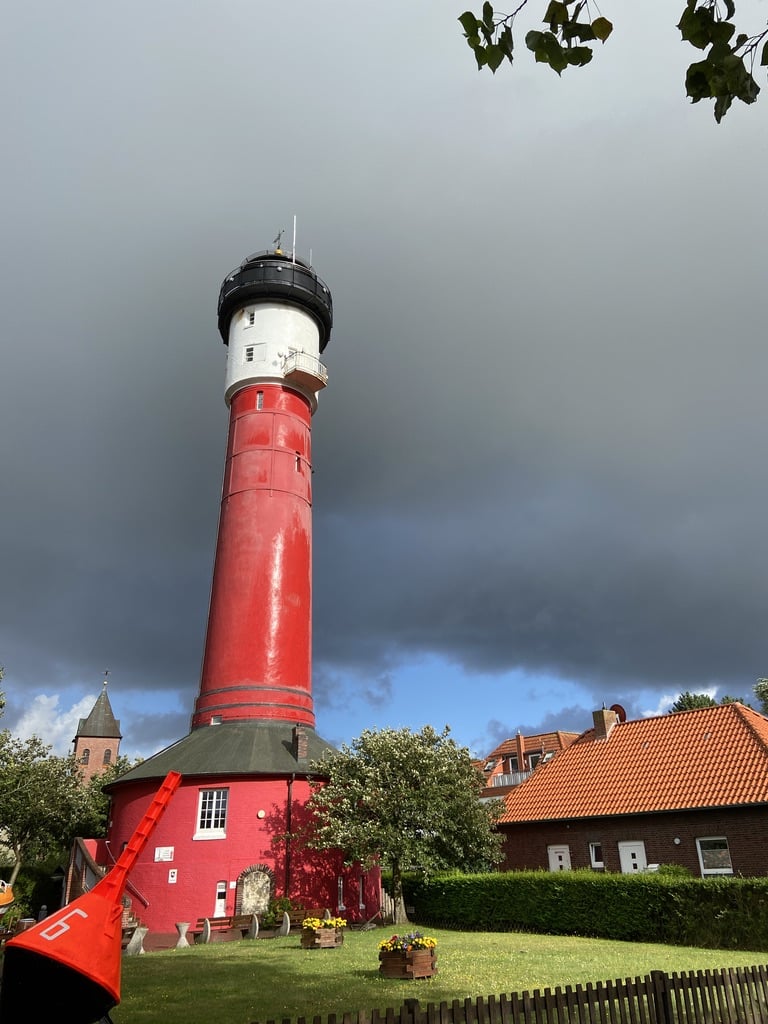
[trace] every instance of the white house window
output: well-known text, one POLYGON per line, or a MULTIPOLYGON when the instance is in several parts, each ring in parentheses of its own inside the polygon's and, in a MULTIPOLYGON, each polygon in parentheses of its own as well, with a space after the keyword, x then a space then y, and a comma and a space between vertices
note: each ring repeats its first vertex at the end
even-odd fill
POLYGON ((197 824, 197 830, 193 838, 200 839, 225 838, 228 798, 228 789, 205 789, 200 791, 197 824))
POLYGON ((602 846, 601 842, 592 842, 589 844, 590 862, 593 869, 600 869, 604 868, 604 864, 602 846))
POLYGON ((723 837, 696 838, 697 849, 702 876, 722 874, 733 874, 731 858, 727 838, 723 837))

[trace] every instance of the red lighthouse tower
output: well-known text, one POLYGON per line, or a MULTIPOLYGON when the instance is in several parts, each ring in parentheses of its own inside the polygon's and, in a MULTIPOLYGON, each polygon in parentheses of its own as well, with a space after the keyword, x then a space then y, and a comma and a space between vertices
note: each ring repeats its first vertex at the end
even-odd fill
POLYGON ((278 251, 251 255, 223 281, 219 300, 219 330, 228 349, 225 398, 230 408, 230 424, 217 548, 200 691, 192 721, 193 729, 215 721, 278 720, 315 726, 311 689, 311 417, 317 406, 317 393, 327 384, 327 372, 319 358, 328 341, 332 323, 332 302, 329 290, 307 265, 278 251))
POLYGON ((133 911, 153 933, 174 934, 175 922, 265 911, 271 897, 287 895, 310 907, 324 907, 352 918, 370 916, 379 908, 378 875, 342 867, 341 853, 308 854, 290 838, 306 821, 305 805, 310 793, 310 766, 332 748, 316 733, 311 684, 311 464, 310 423, 328 374, 320 359, 332 329, 331 293, 308 264, 278 249, 250 255, 221 285, 217 323, 227 349, 225 398, 231 413, 208 624, 200 685, 188 735, 136 767, 111 786, 112 822, 107 845, 116 853, 129 838, 150 796, 169 771, 180 772, 183 780, 156 833, 157 847, 135 865, 131 875, 133 911))

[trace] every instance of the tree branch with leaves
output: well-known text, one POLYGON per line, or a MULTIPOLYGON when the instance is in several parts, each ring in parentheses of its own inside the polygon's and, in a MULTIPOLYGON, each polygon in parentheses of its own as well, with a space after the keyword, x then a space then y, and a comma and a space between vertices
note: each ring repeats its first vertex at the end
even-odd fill
MULTIPOLYGON (((694 103, 704 99, 714 99, 714 117, 719 124, 735 98, 751 105, 761 91, 754 77, 755 64, 768 67, 768 28, 753 35, 738 31, 735 23, 736 7, 734 0, 687 0, 677 26, 684 41, 706 54, 688 67, 685 82, 686 93, 694 103)), ((613 31, 613 23, 597 12, 594 0, 549 0, 543 16, 545 30, 529 30, 525 36, 525 46, 532 52, 537 63, 545 63, 559 75, 569 66, 581 67, 592 61, 594 42, 605 43, 613 31)), ((515 21, 531 0, 524 0, 509 14, 500 13, 486 0, 479 15, 467 10, 459 18, 468 44, 473 51, 479 69, 487 67, 494 73, 505 62, 513 63, 515 21)))
POLYGON ((481 804, 479 796, 484 783, 466 748, 460 747, 450 738, 447 726, 441 734, 428 726, 417 733, 404 729, 365 730, 356 740, 311 766, 319 777, 308 805, 313 817, 305 840, 311 849, 341 849, 348 864, 358 862, 369 868, 376 862, 391 870, 396 923, 407 923, 402 890, 402 872, 414 870, 426 875, 435 871, 454 868, 471 871, 487 870, 500 859, 500 837, 493 826, 498 812, 494 804, 481 804))

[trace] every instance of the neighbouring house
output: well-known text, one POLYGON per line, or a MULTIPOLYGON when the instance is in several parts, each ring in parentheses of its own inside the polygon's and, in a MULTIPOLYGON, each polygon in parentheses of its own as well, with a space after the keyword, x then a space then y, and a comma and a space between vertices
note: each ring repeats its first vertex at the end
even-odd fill
POLYGON ((481 800, 497 799, 505 796, 511 789, 527 779, 538 764, 549 760, 556 754, 576 740, 580 734, 575 732, 556 731, 524 737, 519 731, 514 738, 507 738, 484 759, 475 762, 485 778, 485 787, 481 794, 481 800))
POLYGON ((499 825, 504 837, 504 870, 537 869, 564 870, 579 868, 629 873, 664 864, 681 864, 698 876, 731 875, 758 876, 768 874, 768 718, 738 702, 662 716, 624 722, 614 709, 594 711, 594 726, 507 794, 499 825))
POLYGON ((87 717, 79 720, 76 734, 73 740, 73 754, 80 767, 84 781, 88 781, 95 775, 104 772, 110 765, 114 764, 118 756, 121 738, 119 721, 114 716, 107 692, 107 680, 105 679, 100 693, 87 717))

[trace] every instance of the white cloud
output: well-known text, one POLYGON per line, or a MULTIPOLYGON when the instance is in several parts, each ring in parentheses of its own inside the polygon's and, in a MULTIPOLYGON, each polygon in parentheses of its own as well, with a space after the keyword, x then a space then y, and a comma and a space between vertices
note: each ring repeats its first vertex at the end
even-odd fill
POLYGON ((53 747, 54 753, 60 756, 71 753, 71 746, 80 718, 87 717, 93 706, 94 701, 92 696, 84 697, 69 709, 60 708, 60 696, 42 694, 35 697, 30 706, 13 728, 14 735, 23 740, 35 735, 53 747))

